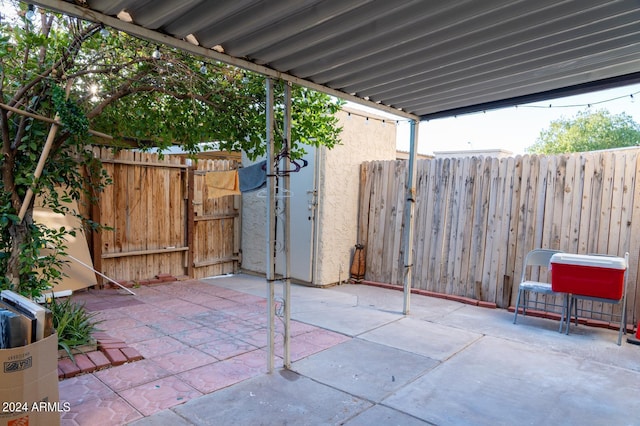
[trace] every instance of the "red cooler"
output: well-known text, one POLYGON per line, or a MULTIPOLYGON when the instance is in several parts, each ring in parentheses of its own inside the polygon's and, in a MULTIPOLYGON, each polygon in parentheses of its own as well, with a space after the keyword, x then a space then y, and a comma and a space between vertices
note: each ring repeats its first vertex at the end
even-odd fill
POLYGON ((626 268, 625 258, 617 257, 563 253, 556 253, 551 258, 551 281, 553 291, 616 300, 620 300, 623 294, 624 282, 624 275, 626 268))

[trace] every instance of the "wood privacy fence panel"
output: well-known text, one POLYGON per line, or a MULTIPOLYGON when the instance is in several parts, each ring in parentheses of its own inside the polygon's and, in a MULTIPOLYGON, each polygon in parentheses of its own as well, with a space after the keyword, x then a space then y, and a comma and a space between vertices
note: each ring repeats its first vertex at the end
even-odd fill
POLYGON ((103 166, 113 181, 99 196, 99 202, 92 210, 92 219, 109 228, 92 236, 93 260, 97 270, 118 281, 138 281, 150 279, 160 274, 198 278, 234 271, 237 267, 237 257, 233 257, 235 226, 240 227, 235 221, 222 226, 206 223, 207 219, 231 216, 229 204, 233 205, 233 196, 221 198, 217 201, 207 200, 204 176, 194 169, 209 170, 223 170, 234 166, 227 161, 203 161, 195 167, 187 166, 182 158, 175 156, 166 156, 161 159, 155 154, 123 150, 113 153, 109 148, 94 148, 94 155, 103 162, 103 166))
MULTIPOLYGON (((627 250, 630 254, 627 296, 629 321, 638 319, 638 260, 640 249, 640 169, 638 148, 555 156, 526 155, 499 159, 476 157, 418 160, 417 165, 413 283, 414 288, 473 298, 506 307, 514 304, 525 255, 531 249, 541 247, 585 254, 596 253, 623 256, 627 250)), ((403 271, 402 233, 404 228, 406 161, 364 162, 361 171, 359 241, 366 246, 366 280, 402 285, 403 271)), ((620 313, 620 306, 584 301, 582 307, 593 312, 591 318, 607 320, 620 313)), ((561 303, 559 298, 540 296, 539 301, 552 307, 561 303)), ((541 279, 548 278, 543 270, 541 279)))

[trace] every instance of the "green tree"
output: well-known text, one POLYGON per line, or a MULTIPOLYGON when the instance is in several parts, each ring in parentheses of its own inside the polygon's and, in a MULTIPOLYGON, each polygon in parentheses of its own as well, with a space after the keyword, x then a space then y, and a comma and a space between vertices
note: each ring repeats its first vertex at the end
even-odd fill
POLYGON ((605 110, 600 110, 595 112, 585 111, 579 112, 575 117, 567 119, 563 118, 551 122, 549 128, 542 131, 533 145, 527 148, 527 152, 538 154, 557 154, 573 152, 582 152, 640 145, 640 125, 634 121, 632 117, 624 113, 614 115, 605 110))
MULTIPOLYGON (((251 159, 264 154, 265 102, 264 77, 225 64, 204 60, 170 48, 157 46, 113 30, 107 31, 98 24, 40 10, 31 21, 26 16, 27 4, 3 0, 3 17, 0 23, 0 101, 9 107, 0 108, 0 135, 2 142, 0 197, 0 288, 12 288, 28 295, 37 295, 60 278, 60 267, 64 258, 64 236, 75 231, 68 229, 48 229, 32 221, 33 201, 28 204, 24 220, 19 220, 18 214, 29 189, 40 196, 47 207, 65 214, 79 214, 68 210, 63 200, 81 199, 82 192, 94 193, 110 182, 87 148, 94 140, 89 133, 89 129, 115 136, 115 144, 164 147, 178 142, 189 152, 196 153, 203 142, 217 141, 223 150, 244 150, 251 159), (54 136, 51 151, 40 178, 34 180, 34 171, 52 124, 39 118, 53 119, 57 114, 62 124, 54 136), (38 116, 26 116, 10 108, 28 112, 38 116), (14 8, 15 13, 7 14, 7 4, 14 8)), ((291 152, 294 157, 304 151, 302 144, 333 146, 338 143, 340 130, 335 114, 342 102, 323 94, 300 87, 293 87, 291 152)), ((283 113, 282 82, 276 85, 276 118, 283 113)), ((283 137, 280 133, 276 138, 277 147, 281 146, 283 137)))

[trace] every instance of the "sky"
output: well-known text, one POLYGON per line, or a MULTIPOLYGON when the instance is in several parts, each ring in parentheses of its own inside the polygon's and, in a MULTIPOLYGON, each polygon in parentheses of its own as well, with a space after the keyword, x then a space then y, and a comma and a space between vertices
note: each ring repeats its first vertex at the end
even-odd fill
MULTIPOLYGON (((625 113, 633 117, 636 122, 640 123, 640 83, 613 89, 529 104, 447 118, 436 119, 421 123, 419 128, 418 153, 431 154, 435 151, 494 149, 504 149, 516 154, 524 154, 526 148, 533 145, 542 130, 547 129, 551 122, 563 117, 568 118, 574 117, 578 112, 589 109, 594 111, 605 109, 614 114, 625 113)), ((398 118, 397 133, 398 150, 409 151, 409 124, 405 119, 398 118)), ((364 110, 376 115, 383 115, 378 111, 371 109, 364 110)), ((364 107, 349 103, 349 107, 359 109, 364 107)))

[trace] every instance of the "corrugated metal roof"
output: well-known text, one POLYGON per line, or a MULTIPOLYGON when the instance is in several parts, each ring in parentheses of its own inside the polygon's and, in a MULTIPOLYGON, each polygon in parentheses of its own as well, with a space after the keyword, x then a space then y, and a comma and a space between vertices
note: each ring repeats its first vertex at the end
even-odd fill
POLYGON ((637 0, 599 1, 591 0, 298 0, 89 0, 79 1, 45 0, 33 2, 69 13, 72 3, 82 4, 84 17, 113 24, 107 17, 132 20, 132 24, 166 36, 160 40, 188 40, 205 48, 223 52, 219 59, 237 59, 239 64, 253 64, 318 85, 415 115, 423 119, 472 111, 619 84, 640 81, 640 4, 637 0))

